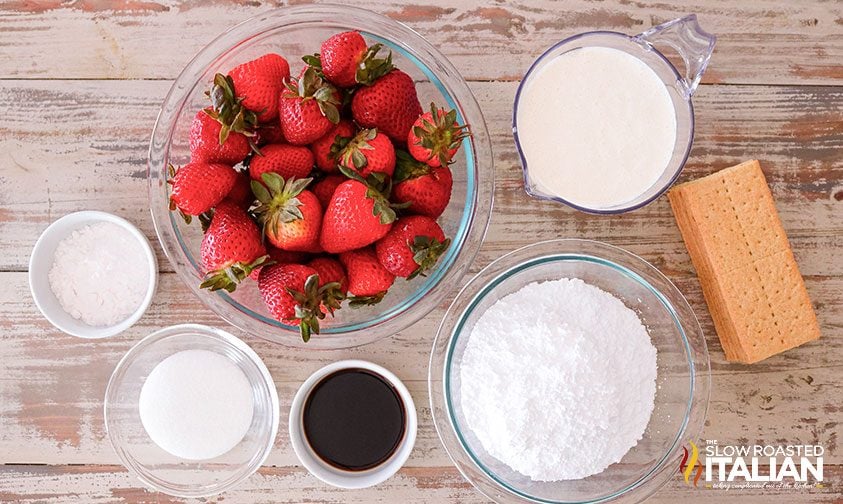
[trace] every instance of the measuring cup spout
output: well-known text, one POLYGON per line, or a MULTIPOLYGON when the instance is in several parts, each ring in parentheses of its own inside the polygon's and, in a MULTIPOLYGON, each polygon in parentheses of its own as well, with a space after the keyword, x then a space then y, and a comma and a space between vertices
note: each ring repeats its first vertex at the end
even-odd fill
POLYGON ((703 30, 698 23, 696 14, 692 14, 675 19, 654 27, 634 37, 635 40, 649 48, 657 47, 661 44, 665 44, 675 49, 685 62, 685 74, 682 80, 686 90, 687 97, 693 95, 708 64, 714 48, 716 37, 703 30))

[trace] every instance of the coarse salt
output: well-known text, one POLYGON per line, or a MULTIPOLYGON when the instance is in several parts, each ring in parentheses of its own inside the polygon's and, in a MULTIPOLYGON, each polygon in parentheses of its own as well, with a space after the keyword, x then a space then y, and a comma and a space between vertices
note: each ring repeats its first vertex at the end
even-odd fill
POLYGON ((52 290, 64 310, 73 317, 91 326, 110 326, 125 320, 140 306, 147 292, 150 280, 149 265, 142 243, 126 229, 111 222, 102 222, 82 227, 73 231, 57 245, 49 275, 49 282, 52 290))
POLYGON ((657 368, 656 349, 637 314, 616 297, 579 279, 561 279, 530 284, 498 300, 480 316, 471 332, 461 361, 460 384, 461 406, 467 425, 490 455, 535 481, 554 481, 580 479, 599 473, 620 460, 642 438, 654 408, 657 368))

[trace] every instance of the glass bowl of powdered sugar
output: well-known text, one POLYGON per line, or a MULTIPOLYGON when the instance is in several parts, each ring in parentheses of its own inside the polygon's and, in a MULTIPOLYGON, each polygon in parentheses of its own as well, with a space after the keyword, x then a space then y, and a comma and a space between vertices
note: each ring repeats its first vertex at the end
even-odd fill
POLYGON ((432 351, 429 380, 431 404, 435 425, 446 450, 463 475, 481 492, 497 502, 591 503, 596 502, 640 502, 666 483, 680 465, 683 441, 695 438, 701 431, 709 398, 710 370, 706 343, 694 313, 678 289, 654 267, 636 255, 600 242, 573 239, 542 242, 508 253, 485 268, 462 289, 443 319, 432 351))

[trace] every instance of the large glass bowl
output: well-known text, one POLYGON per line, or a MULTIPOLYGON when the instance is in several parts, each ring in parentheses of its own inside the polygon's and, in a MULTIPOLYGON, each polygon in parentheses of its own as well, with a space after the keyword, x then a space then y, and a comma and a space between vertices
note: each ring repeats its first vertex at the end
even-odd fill
POLYGON ((491 215, 494 175, 490 140, 481 111, 467 84, 449 61, 421 36, 401 23, 359 8, 328 5, 305 5, 274 10, 245 21, 220 36, 199 52, 178 77, 165 99, 152 135, 148 167, 149 202, 157 234, 166 255, 181 278, 208 307, 230 323, 259 337, 293 346, 305 346, 295 328, 280 323, 268 315, 254 282, 246 281, 232 294, 199 289, 203 273, 199 254, 202 232, 197 224, 186 225, 178 215, 168 210, 169 188, 166 182, 168 163, 178 166, 189 161, 188 131, 195 113, 209 103, 205 93, 217 72, 224 73, 236 65, 269 52, 276 52, 288 58, 294 76, 303 65, 299 56, 318 52, 321 42, 333 34, 349 30, 359 30, 369 43, 379 42, 392 51, 396 65, 416 80, 419 99, 425 109, 433 101, 439 106, 457 109, 459 123, 470 124, 472 136, 464 141, 452 168, 454 178, 452 198, 439 222, 453 242, 429 276, 407 281, 399 278, 380 305, 358 309, 342 308, 334 319, 323 322, 321 334, 314 336, 306 346, 310 348, 343 348, 366 344, 404 329, 421 318, 440 303, 466 272, 481 244, 491 215))
MULTIPOLYGON (((555 503, 640 502, 657 490, 678 470, 682 444, 696 437, 702 429, 709 397, 710 369, 706 344, 695 315, 678 289, 654 267, 639 257, 616 247, 594 241, 570 239, 542 242, 519 249, 496 260, 480 272, 460 291, 441 323, 431 355, 429 381, 432 414, 439 436, 451 458, 461 472, 480 492, 499 503, 539 502, 555 503), (460 383, 460 364, 471 330, 482 313, 499 299, 532 282, 567 278, 579 278, 614 295, 637 313, 646 327, 657 350, 658 369, 655 408, 643 437, 620 461, 598 474, 579 480, 555 482, 534 482, 487 454, 467 425, 461 410, 460 383)), ((530 337, 515 333, 512 337, 530 337)))

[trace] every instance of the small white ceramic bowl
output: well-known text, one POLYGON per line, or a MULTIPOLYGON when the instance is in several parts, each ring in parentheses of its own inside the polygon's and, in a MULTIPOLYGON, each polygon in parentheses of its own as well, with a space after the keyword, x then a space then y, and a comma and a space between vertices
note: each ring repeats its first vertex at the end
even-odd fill
POLYGON ((36 243, 31 254, 29 264, 29 283, 34 302, 46 319, 59 330, 74 336, 90 339, 104 338, 118 334, 132 326, 144 313, 150 304, 157 286, 158 268, 156 257, 148 239, 133 224, 122 218, 105 212, 95 211, 81 211, 66 215, 55 221, 43 231, 36 243), (144 298, 134 313, 122 321, 111 326, 92 326, 74 318, 64 310, 50 287, 49 275, 57 245, 74 230, 99 222, 110 222, 125 229, 138 239, 138 246, 142 248, 148 264, 150 281, 144 298))
POLYGON ((364 360, 343 360, 328 365, 314 372, 299 388, 292 402, 289 419, 289 432, 292 446, 297 456, 306 469, 313 475, 324 482, 337 487, 349 489, 357 489, 369 487, 379 484, 392 476, 401 468, 408 458, 414 446, 417 432, 417 416, 413 400, 405 385, 391 372, 379 365, 364 360), (311 390, 325 377, 337 371, 350 368, 364 369, 379 375, 397 390, 406 410, 406 423, 404 437, 399 446, 388 460, 374 468, 362 471, 345 471, 332 466, 323 461, 311 448, 305 437, 303 423, 303 412, 304 404, 311 390))

